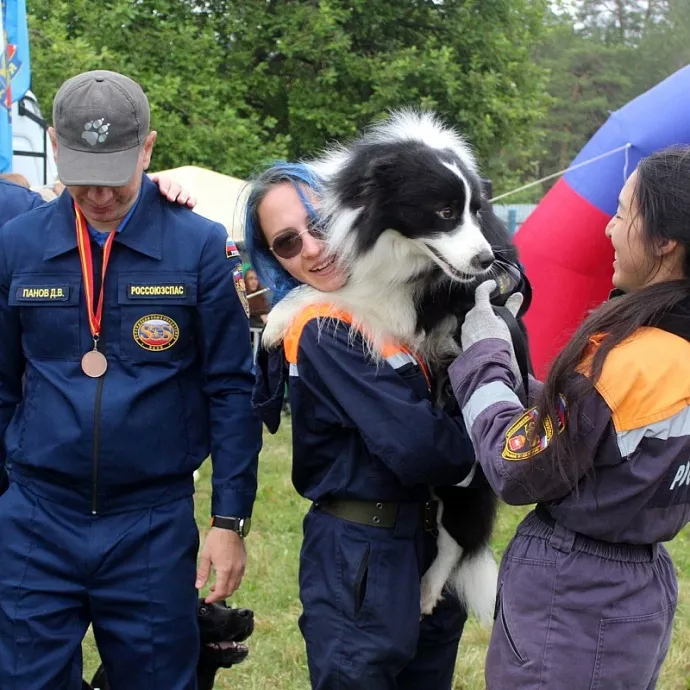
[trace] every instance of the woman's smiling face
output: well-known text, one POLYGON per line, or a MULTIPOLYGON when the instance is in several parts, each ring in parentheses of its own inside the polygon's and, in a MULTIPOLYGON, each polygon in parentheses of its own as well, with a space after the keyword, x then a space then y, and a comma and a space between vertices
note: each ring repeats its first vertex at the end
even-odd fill
MULTIPOLYGON (((301 249, 294 257, 284 258, 274 254, 282 267, 301 283, 305 283, 325 293, 341 288, 346 283, 346 273, 335 263, 335 257, 328 255, 325 242, 313 236, 309 231, 313 222, 294 185, 289 182, 281 182, 270 189, 258 205, 258 219, 268 246, 273 247, 275 240, 286 233, 299 234, 301 249)), ((303 192, 314 206, 318 206, 318 199, 312 190, 303 185, 303 192)))

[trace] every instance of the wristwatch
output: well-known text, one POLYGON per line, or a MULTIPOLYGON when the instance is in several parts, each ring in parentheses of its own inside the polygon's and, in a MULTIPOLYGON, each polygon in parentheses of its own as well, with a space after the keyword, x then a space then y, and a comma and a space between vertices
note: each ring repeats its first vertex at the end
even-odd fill
POLYGON ((211 521, 211 526, 231 530, 237 533, 243 540, 249 533, 251 525, 251 518, 243 518, 223 516, 213 515, 211 521))

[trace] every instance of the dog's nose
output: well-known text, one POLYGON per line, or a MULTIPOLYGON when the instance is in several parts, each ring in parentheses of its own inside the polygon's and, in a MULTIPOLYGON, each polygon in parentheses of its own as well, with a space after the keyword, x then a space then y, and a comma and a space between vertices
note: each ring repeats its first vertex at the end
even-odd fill
POLYGON ((472 267, 478 270, 483 271, 487 270, 491 266, 494 261, 494 257, 492 252, 488 251, 485 251, 472 258, 471 263, 472 267))

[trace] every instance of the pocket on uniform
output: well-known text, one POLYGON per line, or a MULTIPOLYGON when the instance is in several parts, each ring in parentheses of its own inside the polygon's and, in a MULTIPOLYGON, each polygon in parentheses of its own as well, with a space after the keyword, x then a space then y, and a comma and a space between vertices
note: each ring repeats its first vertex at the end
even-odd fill
POLYGON ((503 583, 501 583, 497 595, 496 612, 497 625, 499 625, 505 639, 506 643, 514 656, 519 663, 523 663, 527 660, 521 649, 516 623, 510 613, 509 606, 507 605, 503 583))
POLYGON ((32 359, 72 360, 80 359, 83 354, 80 342, 80 327, 82 316, 80 305, 81 275, 77 274, 23 274, 16 277, 10 287, 8 302, 10 307, 18 308, 22 331, 22 347, 27 358, 32 359))
POLYGON ((118 277, 118 304, 121 325, 120 342, 121 359, 137 362, 164 362, 181 359, 188 354, 194 343, 194 314, 197 301, 197 274, 171 272, 150 274, 134 273, 121 273, 118 277))
POLYGON ((356 620, 366 616, 374 584, 373 580, 374 554, 371 543, 365 539, 354 538, 350 535, 342 534, 340 538, 338 562, 340 573, 340 604, 343 614, 351 620, 356 620))
POLYGON ((366 597, 367 583, 371 552, 371 546, 368 544, 366 550, 361 562, 355 579, 354 588, 354 597, 355 607, 354 614, 356 618, 358 616, 364 603, 366 597))
POLYGON ((602 619, 599 628, 599 635, 592 682, 589 690, 647 690, 656 671, 673 616, 673 606, 654 613, 640 616, 602 619))

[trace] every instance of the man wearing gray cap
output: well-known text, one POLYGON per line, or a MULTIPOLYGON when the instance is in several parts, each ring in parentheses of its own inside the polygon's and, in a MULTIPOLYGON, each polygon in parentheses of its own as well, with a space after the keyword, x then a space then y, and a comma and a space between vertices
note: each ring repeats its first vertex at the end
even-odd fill
POLYGON ((256 465, 261 442, 260 423, 251 411, 252 357, 244 293, 235 276, 241 260, 223 227, 164 200, 145 173, 157 134, 149 129, 149 106, 138 84, 112 71, 84 72, 65 82, 54 99, 52 136, 60 178, 68 190, 58 200, 9 222, 0 234, 0 399, 0 465, 4 461, 11 486, 0 498, 0 672, 3 686, 33 690, 69 687, 70 663, 90 622, 112 687, 133 690, 141 688, 194 689, 199 641, 196 625, 196 589, 205 586, 212 566, 216 575, 209 602, 226 598, 239 586, 245 563, 244 544, 256 491, 256 465), (198 534, 193 513, 193 472, 210 452, 213 462, 212 528, 206 539, 197 571, 198 534))

